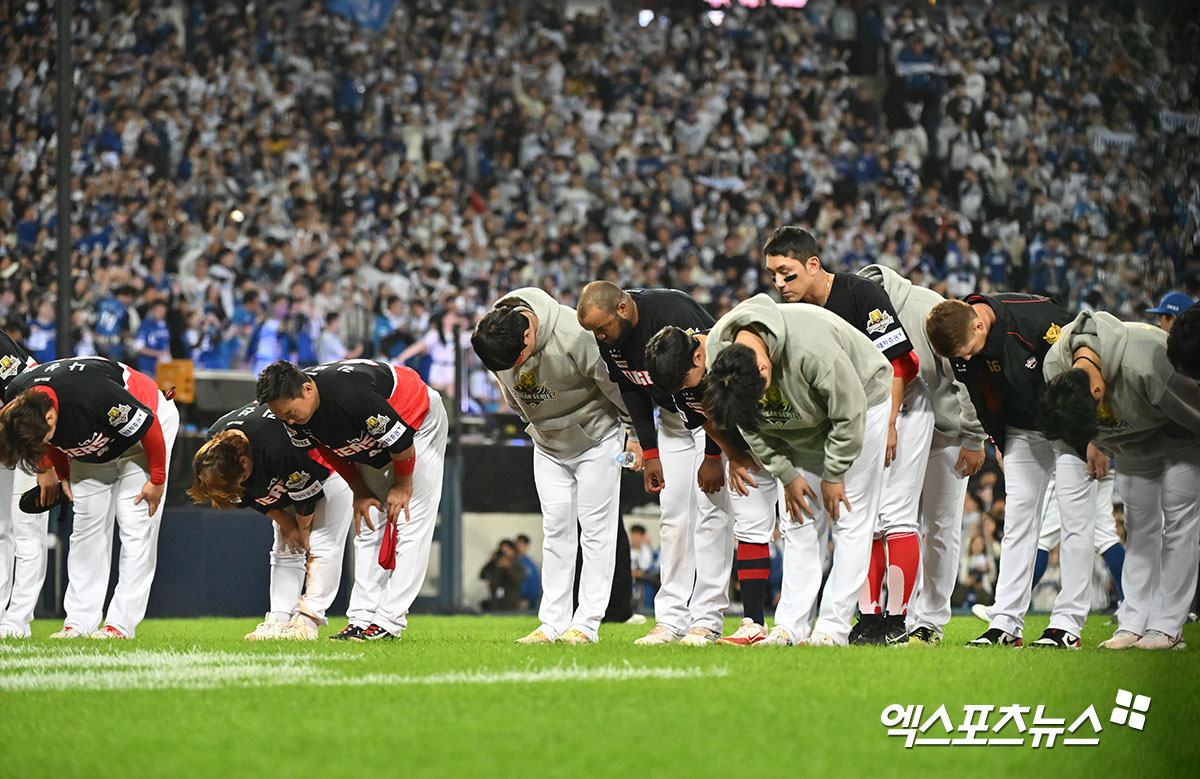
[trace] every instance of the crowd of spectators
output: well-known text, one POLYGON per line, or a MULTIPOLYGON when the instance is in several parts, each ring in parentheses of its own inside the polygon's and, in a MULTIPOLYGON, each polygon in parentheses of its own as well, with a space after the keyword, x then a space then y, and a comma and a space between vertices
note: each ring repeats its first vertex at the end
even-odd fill
MULTIPOLYGON (((766 286, 758 251, 766 235, 781 223, 805 223, 821 238, 825 266, 853 270, 877 261, 950 295, 1009 288, 1053 295, 1069 305, 1136 317, 1164 291, 1193 283, 1200 212, 1200 97, 1193 93, 1200 60, 1200 33, 1193 19, 1147 21, 1127 3, 1023 4, 810 2, 805 9, 727 9, 720 24, 704 13, 640 24, 635 12, 561 18, 545 4, 424 0, 398 4, 385 30, 375 34, 313 2, 81 1, 72 20, 75 66, 72 202, 73 284, 64 292, 55 285, 55 107, 53 3, 32 0, 0 4, 0 317, 43 358, 54 353, 54 296, 69 293, 76 354, 102 353, 150 366, 174 354, 205 368, 257 368, 282 356, 304 364, 350 356, 423 359, 433 384, 452 391, 454 341, 497 296, 519 285, 540 285, 569 305, 584 282, 602 277, 626 286, 668 286, 686 290, 717 313, 766 286)), ((463 378, 484 409, 497 401, 479 370, 463 378)))

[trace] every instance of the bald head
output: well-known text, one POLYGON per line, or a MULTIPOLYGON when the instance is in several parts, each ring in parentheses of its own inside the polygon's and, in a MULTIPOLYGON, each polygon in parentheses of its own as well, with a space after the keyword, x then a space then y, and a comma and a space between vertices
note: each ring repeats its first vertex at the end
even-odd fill
POLYGON ((632 296, 616 285, 605 281, 595 281, 587 284, 580 293, 577 315, 580 326, 594 334, 598 341, 610 345, 618 345, 623 341, 637 321, 637 308, 632 296))
POLYGON ((600 314, 615 314, 618 306, 628 298, 628 294, 618 286, 608 281, 594 281, 585 285, 580 295, 578 307, 581 317, 586 309, 596 308, 600 314))

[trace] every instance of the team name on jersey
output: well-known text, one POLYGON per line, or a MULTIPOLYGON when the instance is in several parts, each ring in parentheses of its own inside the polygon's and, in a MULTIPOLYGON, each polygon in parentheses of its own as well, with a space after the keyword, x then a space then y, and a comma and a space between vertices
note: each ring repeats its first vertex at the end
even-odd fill
POLYGON ((650 378, 648 371, 644 370, 635 371, 622 368, 621 373, 625 375, 630 381, 636 385, 645 386, 652 386, 653 384, 650 378))
POLYGON ((101 455, 109 449, 113 439, 105 434, 97 432, 92 435, 92 437, 75 447, 61 447, 61 451, 69 457, 74 458, 79 458, 92 455, 101 455))
POLYGON ((365 452, 372 456, 385 450, 385 445, 368 435, 364 434, 355 440, 339 448, 332 449, 333 453, 338 456, 343 458, 347 458, 357 454, 365 452))
POLYGON ((261 497, 257 498, 255 502, 261 505, 266 506, 272 505, 279 501, 287 492, 286 485, 279 478, 274 478, 269 486, 267 494, 261 497))

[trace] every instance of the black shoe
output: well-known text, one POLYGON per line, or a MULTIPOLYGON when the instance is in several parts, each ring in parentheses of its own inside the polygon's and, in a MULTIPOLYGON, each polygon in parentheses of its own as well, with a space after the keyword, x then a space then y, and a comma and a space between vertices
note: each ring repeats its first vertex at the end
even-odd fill
POLYGON ((908 632, 906 626, 906 614, 893 615, 889 614, 885 616, 883 633, 884 643, 890 646, 901 646, 908 643, 908 632))
POLYGON ((364 629, 360 627, 350 624, 339 633, 328 637, 328 640, 335 641, 355 641, 360 642, 364 640, 364 629))
POLYGON ((934 629, 927 627, 920 627, 910 632, 908 638, 910 643, 915 643, 933 646, 938 646, 941 642, 941 637, 934 629))
POLYGON ((361 640, 398 640, 401 636, 391 633, 377 624, 372 623, 363 631, 361 640))
POLYGON ((978 638, 967 643, 966 646, 1003 646, 1022 647, 1022 639, 998 628, 991 628, 978 638))
POLYGON ((1041 637, 1032 643, 1031 646, 1036 647, 1059 649, 1081 649, 1080 638, 1064 630, 1051 628, 1044 631, 1041 637))
POLYGON ((885 641, 884 635, 885 623, 884 614, 861 614, 858 620, 851 630, 848 641, 849 645, 882 645, 885 641))

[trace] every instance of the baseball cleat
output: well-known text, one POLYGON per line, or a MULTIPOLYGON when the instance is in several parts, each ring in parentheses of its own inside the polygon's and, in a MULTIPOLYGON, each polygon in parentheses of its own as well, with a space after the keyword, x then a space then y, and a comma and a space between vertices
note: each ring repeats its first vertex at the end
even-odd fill
POLYGON ((631 617, 626 620, 624 624, 637 625, 642 625, 647 623, 648 619, 645 615, 638 613, 634 613, 631 617))
POLYGON ((362 640, 372 641, 385 640, 383 641, 394 640, 399 640, 400 634, 394 634, 377 624, 373 623, 362 632, 362 640))
POLYGON ((796 642, 800 645, 830 647, 835 647, 840 645, 830 634, 822 632, 813 632, 805 641, 796 642))
POLYGON ((991 628, 978 638, 971 641, 967 642, 966 646, 980 647, 983 646, 1003 646, 1022 647, 1022 639, 1019 637, 997 628, 991 628))
POLYGON ((339 633, 328 637, 328 640, 335 641, 351 641, 360 642, 364 640, 364 629, 356 625, 350 624, 339 633))
POLYGON ((889 614, 884 617, 883 643, 890 646, 902 646, 908 644, 908 632, 906 626, 906 614, 901 614, 893 615, 889 614))
POLYGON ((282 640, 305 641, 315 641, 318 637, 318 628, 312 622, 302 615, 297 614, 288 622, 280 626, 278 638, 282 640))
POLYGON ((681 637, 665 625, 656 625, 648 634, 634 641, 635 645, 643 646, 664 645, 674 643, 680 640, 681 637))
POLYGON ((25 639, 31 637, 31 630, 27 627, 23 629, 10 625, 0 625, 0 639, 25 639))
POLYGON ((1139 649, 1150 650, 1186 650, 1187 646, 1181 635, 1173 637, 1156 630, 1149 630, 1133 646, 1139 649))
POLYGON ((680 641, 681 645, 690 646, 708 646, 715 643, 721 638, 721 634, 717 631, 706 627, 698 626, 690 629, 680 641))
POLYGON ((1052 628, 1048 628, 1036 641, 1032 642, 1030 646, 1034 647, 1060 649, 1066 649, 1077 650, 1081 648, 1080 638, 1062 629, 1052 628))
POLYGON ((556 643, 579 645, 595 643, 588 635, 577 629, 571 628, 558 637, 556 643))
POLYGON ((942 640, 941 636, 933 629, 928 627, 919 627, 909 633, 907 645, 910 646, 916 645, 939 646, 942 640))
POLYGON ((769 634, 767 628, 754 622, 751 618, 745 617, 736 632, 727 637, 719 638, 716 643, 722 645, 750 646, 766 640, 769 634))
POLYGON ((549 644, 554 642, 542 629, 538 628, 527 635, 514 641, 517 644, 549 644))
POLYGON ((50 635, 49 638, 54 639, 70 639, 83 638, 87 637, 87 634, 71 626, 68 626, 57 632, 50 635))
POLYGON ((971 611, 974 616, 982 621, 990 623, 991 619, 988 612, 988 607, 982 604, 976 603, 971 607, 971 611))
POLYGON ((1135 645, 1141 638, 1141 636, 1129 630, 1118 629, 1112 637, 1100 643, 1099 648, 1114 650, 1121 650, 1129 648, 1135 645))
POLYGON ((796 644, 790 632, 786 629, 779 626, 772 627, 767 637, 763 640, 754 645, 757 646, 771 646, 790 647, 796 644))
POLYGON ((852 628, 847 642, 852 645, 879 645, 885 643, 885 616, 880 613, 863 613, 852 628))
POLYGON ((284 624, 277 621, 273 613, 270 612, 265 615, 264 621, 259 623, 253 632, 248 633, 244 636, 244 640, 251 641, 276 640, 280 638, 280 632, 284 624))
POLYGON ((129 638, 123 632, 111 625, 105 625, 103 628, 91 633, 88 638, 96 640, 102 640, 125 639, 129 638))

